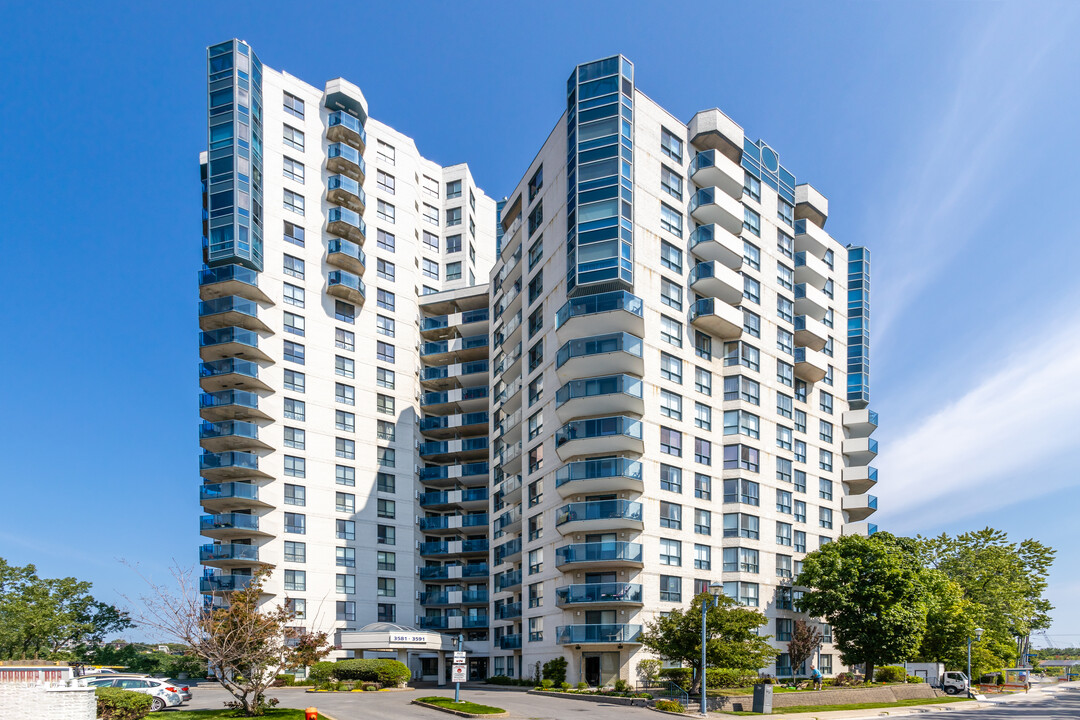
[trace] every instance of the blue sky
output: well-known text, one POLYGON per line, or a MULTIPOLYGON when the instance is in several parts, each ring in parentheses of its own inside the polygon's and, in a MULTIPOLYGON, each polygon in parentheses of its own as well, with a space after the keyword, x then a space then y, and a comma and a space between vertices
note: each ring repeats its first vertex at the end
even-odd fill
POLYGON ((1060 548, 1048 594, 1057 607, 1051 640, 1080 646, 1080 618, 1075 613, 1080 562, 1074 552, 1080 478, 1074 457, 1080 449, 1080 343, 1076 166, 1080 165, 1080 45, 1069 41, 1080 29, 1080 7, 1073 3, 922 2, 910 3, 541 3, 520 10, 514 3, 320 4, 264 4, 4 3, 8 33, 0 47, 3 128, 0 144, 8 271, 0 288, 8 350, 1 355, 8 410, 1 419, 6 503, 0 509, 0 555, 15 563, 36 562, 44 574, 88 578, 105 600, 140 593, 141 582, 119 557, 160 579, 173 558, 190 565, 197 547, 196 274, 199 262, 198 152, 204 145, 204 46, 235 36, 250 41, 265 63, 315 84, 342 75, 363 88, 373 116, 416 138, 421 151, 439 163, 469 162, 480 185, 496 197, 510 190, 561 112, 566 77, 575 64, 620 51, 635 61, 637 86, 682 119, 715 105, 780 152, 782 163, 831 199, 828 229, 837 239, 873 249, 872 407, 882 414, 878 525, 903 534, 933 534, 992 526, 1060 548))

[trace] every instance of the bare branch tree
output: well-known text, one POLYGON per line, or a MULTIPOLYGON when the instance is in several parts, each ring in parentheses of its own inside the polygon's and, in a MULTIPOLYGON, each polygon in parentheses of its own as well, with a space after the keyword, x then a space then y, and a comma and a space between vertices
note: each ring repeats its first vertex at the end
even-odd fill
POLYGON ((818 627, 800 619, 794 621, 791 639, 788 644, 788 650, 792 671, 792 675, 794 680, 795 670, 811 657, 822 641, 822 634, 818 627))

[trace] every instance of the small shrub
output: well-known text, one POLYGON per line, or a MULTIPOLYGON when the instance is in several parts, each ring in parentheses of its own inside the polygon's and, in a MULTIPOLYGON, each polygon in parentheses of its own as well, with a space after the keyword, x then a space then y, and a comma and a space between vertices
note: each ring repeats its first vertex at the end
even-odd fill
POLYGON ((680 713, 684 713, 685 709, 681 702, 669 700, 660 700, 655 703, 656 709, 667 712, 680 713))
POLYGON ((396 660, 388 659, 348 659, 335 662, 331 675, 338 680, 348 680, 379 683, 385 687, 396 687, 403 686, 411 677, 411 672, 406 665, 396 660))
POLYGON ((561 683, 566 680, 567 660, 563 657, 556 657, 543 664, 542 679, 552 680, 556 683, 561 683))
POLYGON ((145 694, 118 688, 106 687, 108 688, 96 688, 95 693, 97 708, 97 717, 103 720, 140 720, 149 714, 152 702, 152 697, 145 694))
POLYGON ((549 679, 543 679, 541 682, 541 687, 544 689, 551 689, 554 685, 554 681, 549 679))
POLYGON ((316 663, 309 668, 308 677, 308 682, 314 685, 318 685, 329 680, 333 672, 336 663, 329 661, 322 661, 316 663))
POLYGON ((567 682, 564 681, 559 684, 560 689, 561 689, 565 691, 569 689, 570 689, 571 685, 567 682))
POLYGON ((719 668, 709 668, 706 672, 706 679, 707 687, 711 689, 722 688, 739 688, 750 687, 758 681, 756 674, 749 673, 745 671, 735 669, 719 668))
POLYGON ((368 692, 376 691, 379 689, 374 685, 368 684, 363 686, 363 691, 368 692))
POLYGON ((504 675, 497 675, 487 678, 485 682, 488 684, 499 685, 512 685, 516 682, 511 678, 504 675))
POLYGON ((689 688, 692 683, 692 668, 664 668, 659 671, 660 677, 665 680, 669 680, 675 683, 684 689, 689 688))
POLYGON ((614 686, 614 690, 621 693, 628 692, 630 689, 629 683, 625 680, 620 678, 615 681, 614 686))
POLYGON ((924 682, 922 678, 917 676, 907 676, 906 681, 908 683, 915 684, 924 682))
MULTIPOLYGON (((255 708, 254 715, 262 715, 268 710, 272 709, 279 704, 278 698, 266 698, 262 693, 256 696, 254 704, 255 708)), ((237 711, 242 711, 243 707, 239 701, 230 701, 224 703, 227 708, 237 711)))
POLYGON ((578 682, 576 686, 577 690, 584 690, 588 688, 588 684, 584 682, 578 682))
POLYGON ((663 663, 657 659, 646 659, 639 661, 637 668, 637 674, 643 685, 650 686, 654 685, 663 663))
POLYGON ((875 670, 874 677, 874 681, 882 683, 889 683, 904 682, 906 677, 906 669, 900 666, 883 666, 875 670))
POLYGON ((1003 686, 1005 683, 1005 679, 1003 674, 996 675, 995 684, 998 686, 1003 686))
POLYGON ((852 686, 856 684, 857 680, 855 675, 850 672, 843 672, 836 675, 833 679, 834 684, 837 686, 852 686))

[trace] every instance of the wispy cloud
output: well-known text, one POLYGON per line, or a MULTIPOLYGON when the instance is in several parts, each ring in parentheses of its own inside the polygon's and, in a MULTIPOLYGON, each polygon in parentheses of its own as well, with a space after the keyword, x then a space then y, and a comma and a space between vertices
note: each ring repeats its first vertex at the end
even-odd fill
POLYGON ((1069 472, 1038 472, 1061 462, 1065 454, 1078 446, 1080 411, 1080 345, 1080 319, 1074 316, 1025 330, 1025 336, 1035 339, 1013 355, 1002 353, 1000 369, 978 380, 962 395, 910 422, 883 445, 883 452, 877 463, 882 479, 878 493, 891 523, 902 529, 923 527, 1007 505, 1019 489, 1026 498, 1071 486, 1080 486, 1080 475, 1071 463, 1069 472))
POLYGON ((1073 35, 1080 13, 1076 6, 1002 3, 988 20, 968 34, 967 46, 959 51, 958 69, 943 89, 952 102, 942 106, 939 117, 912 118, 926 123, 925 135, 904 151, 903 164, 888 180, 888 207, 873 210, 875 263, 881 279, 875 286, 875 342, 887 342, 890 327, 911 300, 978 235, 985 233, 978 220, 988 216, 984 209, 1009 200, 1012 190, 999 180, 1008 175, 1005 149, 1021 144, 1026 115, 1039 105, 1033 100, 1061 78, 1050 61, 1058 47, 1073 35), (880 218, 888 216, 891 222, 882 225, 880 218))

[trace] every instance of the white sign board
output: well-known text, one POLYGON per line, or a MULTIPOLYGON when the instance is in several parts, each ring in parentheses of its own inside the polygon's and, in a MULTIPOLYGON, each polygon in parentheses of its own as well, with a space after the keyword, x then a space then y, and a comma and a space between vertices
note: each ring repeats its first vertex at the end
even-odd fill
POLYGON ((452 671, 451 682, 456 683, 467 682, 467 672, 466 665, 456 664, 452 666, 452 671))
POLYGON ((462 651, 455 651, 453 655, 453 659, 454 663, 464 663, 466 660, 466 652, 462 651))
POLYGON ((389 634, 389 642, 392 644, 403 644, 420 643, 422 644, 427 642, 427 636, 422 634, 389 634))

